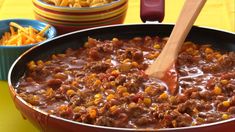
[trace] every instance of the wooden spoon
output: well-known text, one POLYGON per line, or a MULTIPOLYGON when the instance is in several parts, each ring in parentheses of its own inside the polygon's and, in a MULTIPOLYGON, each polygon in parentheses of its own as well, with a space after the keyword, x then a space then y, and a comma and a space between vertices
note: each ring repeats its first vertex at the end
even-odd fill
POLYGON ((146 69, 145 73, 150 76, 160 79, 166 82, 168 86, 169 90, 171 94, 174 94, 177 89, 177 79, 178 81, 177 73, 175 69, 175 63, 182 45, 192 26, 200 12, 206 1, 207 0, 186 0, 180 15, 166 44, 161 53, 155 61, 146 69))

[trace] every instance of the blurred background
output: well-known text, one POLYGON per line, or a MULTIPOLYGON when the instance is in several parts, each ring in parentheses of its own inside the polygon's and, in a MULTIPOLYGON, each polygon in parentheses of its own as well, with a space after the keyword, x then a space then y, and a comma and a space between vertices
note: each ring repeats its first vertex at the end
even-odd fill
MULTIPOLYGON (((235 32, 235 0, 208 0, 206 4, 196 22, 195 25, 211 27, 225 30, 235 32)), ((0 132, 31 131, 37 131, 37 129, 32 126, 29 122, 24 120, 18 111, 16 110, 8 92, 7 83, 6 81, 0 81, 0 132)), ((0 19, 17 18, 27 18, 34 19, 34 17, 31 0, 0 0, 0 19)), ((175 23, 176 20, 183 5, 184 0, 165 0, 165 17, 163 23, 175 23)), ((127 15, 124 23, 142 23, 140 19, 140 0, 129 0, 129 5, 127 15)))

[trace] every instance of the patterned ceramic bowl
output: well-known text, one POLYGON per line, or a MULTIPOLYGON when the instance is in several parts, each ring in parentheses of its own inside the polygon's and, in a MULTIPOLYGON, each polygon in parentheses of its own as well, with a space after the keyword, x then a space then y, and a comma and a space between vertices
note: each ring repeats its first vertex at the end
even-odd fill
POLYGON ((94 7, 70 8, 72 7, 63 7, 51 5, 46 3, 41 0, 32 0, 33 2, 33 7, 36 19, 38 20, 47 22, 52 25, 56 27, 58 32, 61 34, 77 30, 82 29, 93 27, 106 25, 119 24, 123 23, 125 18, 128 6, 128 0, 117 0, 105 5, 94 7))

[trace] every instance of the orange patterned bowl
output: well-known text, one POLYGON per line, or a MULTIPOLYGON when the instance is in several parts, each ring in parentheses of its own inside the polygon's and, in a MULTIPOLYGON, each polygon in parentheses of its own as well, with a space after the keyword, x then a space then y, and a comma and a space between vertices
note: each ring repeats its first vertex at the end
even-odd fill
POLYGON ((123 23, 125 18, 128 6, 128 0, 118 0, 111 2, 111 3, 96 7, 84 7, 80 8, 62 7, 51 5, 46 3, 41 0, 32 0, 33 2, 33 7, 36 19, 42 21, 46 22, 56 27, 58 32, 61 34, 77 30, 94 27, 99 26, 116 24, 120 24, 123 23))

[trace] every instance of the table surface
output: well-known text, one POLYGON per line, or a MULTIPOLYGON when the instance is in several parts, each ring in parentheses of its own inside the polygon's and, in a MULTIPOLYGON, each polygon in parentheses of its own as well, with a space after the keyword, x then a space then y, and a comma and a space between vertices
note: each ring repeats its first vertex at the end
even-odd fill
MULTIPOLYGON (((235 32, 235 0, 208 0, 206 4, 198 18, 195 25, 206 26, 235 32)), ((25 121, 15 107, 11 98, 8 90, 8 86, 6 81, 0 81, 0 132, 31 131, 39 131, 31 124, 26 119, 25 121)), ((34 19, 31 0, 0 0, 0 19, 17 18, 29 18, 34 19)), ((175 23, 181 8, 182 8, 184 0, 165 0, 166 3, 165 16, 163 23, 175 23)), ((141 23, 139 16, 140 8, 139 10, 140 4, 139 0, 129 0, 129 5, 125 23, 141 23)))

